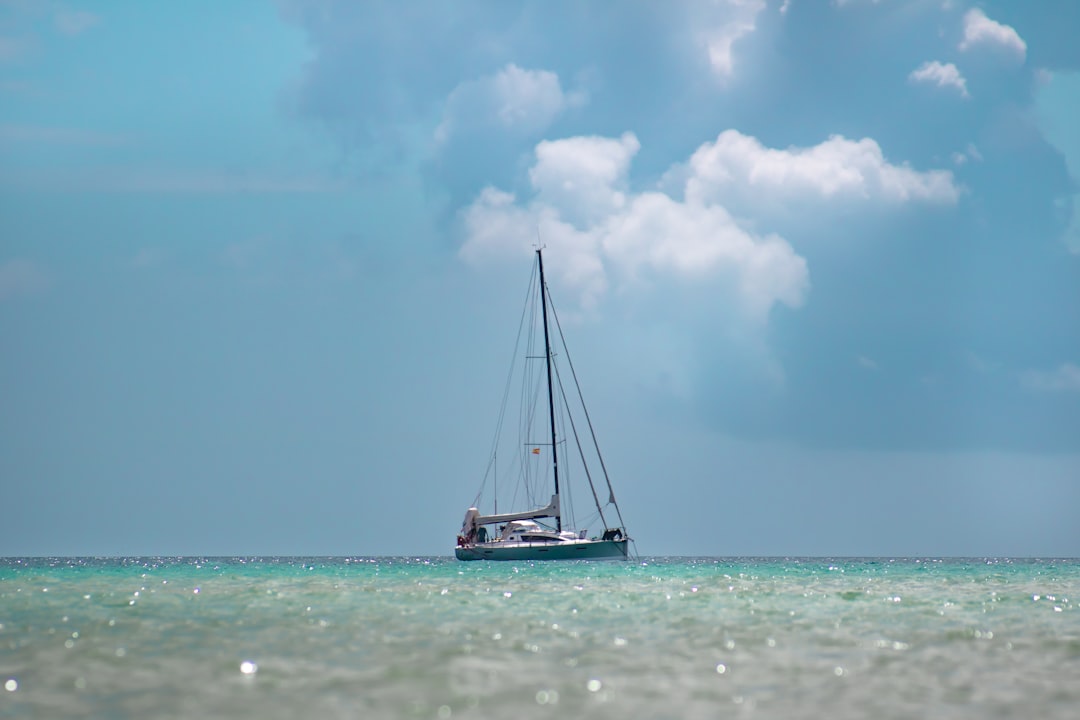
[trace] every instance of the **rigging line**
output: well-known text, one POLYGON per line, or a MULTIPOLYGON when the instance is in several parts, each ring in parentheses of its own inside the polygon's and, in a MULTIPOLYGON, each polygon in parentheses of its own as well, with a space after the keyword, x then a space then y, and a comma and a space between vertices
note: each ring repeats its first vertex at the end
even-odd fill
MULTIPOLYGON (((529 414, 532 403, 530 399, 531 389, 535 384, 533 363, 526 360, 522 364, 518 402, 517 430, 519 439, 528 435, 532 420, 529 414)), ((536 330, 536 303, 538 276, 538 268, 534 267, 528 290, 524 321, 525 344, 524 351, 526 357, 534 353, 536 330)), ((514 490, 512 507, 519 507, 518 497, 522 497, 522 504, 532 505, 531 477, 533 472, 527 456, 515 449, 516 466, 517 470, 513 484, 514 490)))
POLYGON ((601 519, 598 513, 594 513, 587 516, 585 525, 587 526, 592 524, 596 521, 601 519))
MULTIPOLYGON (((560 498, 560 512, 565 517, 569 517, 569 524, 571 528, 576 528, 576 519, 573 493, 573 485, 568 453, 564 457, 568 462, 564 462, 562 467, 563 471, 560 498), (565 496, 565 513, 563 509, 564 505, 563 500, 565 496)), ((554 372, 555 382, 559 387, 563 405, 558 407, 560 411, 557 415, 558 432, 561 439, 558 443, 565 447, 569 447, 568 439, 570 434, 566 431, 566 418, 570 418, 572 427, 572 420, 558 374, 558 366, 555 360, 555 352, 552 353, 553 360, 552 365, 554 372)))
MULTIPOLYGON (((474 507, 478 507, 478 504, 486 486, 489 476, 493 478, 493 482, 498 479, 493 473, 493 467, 495 463, 495 454, 493 453, 486 469, 479 489, 471 506, 474 507)), ((494 473, 497 473, 497 469, 495 469, 494 473)))
POLYGON ((558 316, 552 303, 552 313, 567 359, 567 363, 571 371, 580 402, 591 434, 593 442, 609 491, 609 500, 615 507, 620 526, 625 529, 625 525, 618 505, 602 455, 600 451, 594 428, 590 418, 569 352, 567 348, 558 316))
MULTIPOLYGON (((510 507, 512 508, 517 507, 517 499, 520 492, 522 483, 518 482, 513 484, 514 490, 511 500, 510 507)), ((519 477, 523 476, 525 471, 520 454, 514 454, 517 459, 515 464, 518 471, 517 473, 519 477)))
MULTIPOLYGON (((606 521, 603 517, 603 514, 597 493, 593 482, 591 476, 580 439, 573 419, 573 415, 569 412, 569 405, 559 371, 556 364, 555 371, 557 382, 564 405, 567 410, 566 415, 569 421, 575 440, 583 466, 586 477, 593 495, 597 510, 606 527, 606 521)), ((566 352, 565 343, 564 344, 564 352, 566 352)), ((567 352, 567 358, 569 363, 569 356, 567 352)))
POLYGON ((528 288, 523 306, 510 367, 506 380, 495 433, 492 441, 491 452, 492 458, 487 469, 480 489, 474 501, 473 506, 478 507, 479 500, 483 492, 489 473, 492 469, 500 438, 507 405, 510 387, 517 361, 520 344, 525 323, 525 319, 530 302, 534 294, 532 289, 537 275, 537 269, 533 267, 528 288))
MULTIPOLYGON (((540 407, 538 400, 543 386, 542 377, 537 373, 532 381, 531 396, 525 406, 527 408, 532 410, 526 410, 528 423, 524 426, 522 438, 534 437, 533 435, 534 425, 536 421, 536 408, 540 407)), ((536 498, 543 498, 545 496, 540 492, 540 481, 534 473, 525 484, 528 492, 527 499, 530 503, 547 504, 536 498), (527 482, 531 479, 532 483, 527 482)))
POLYGON ((599 519, 600 519, 596 513, 592 513, 588 515, 582 524, 578 525, 577 528, 579 530, 587 530, 590 526, 594 526, 594 523, 599 519))

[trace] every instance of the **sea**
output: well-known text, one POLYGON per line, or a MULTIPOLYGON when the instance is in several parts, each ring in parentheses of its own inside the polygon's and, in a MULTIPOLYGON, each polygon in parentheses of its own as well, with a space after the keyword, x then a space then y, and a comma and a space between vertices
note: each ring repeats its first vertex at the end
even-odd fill
POLYGON ((463 562, 441 557, 241 558, 143 557, 135 558, 0 558, 0 718, 642 718, 1070 718, 1080 718, 1080 559, 789 558, 640 558, 623 562, 463 562))

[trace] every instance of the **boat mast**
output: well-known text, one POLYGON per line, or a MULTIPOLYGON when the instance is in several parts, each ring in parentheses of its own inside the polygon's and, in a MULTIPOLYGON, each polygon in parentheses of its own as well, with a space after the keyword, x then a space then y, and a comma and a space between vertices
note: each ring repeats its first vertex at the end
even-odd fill
MULTIPOLYGON (((552 368, 551 347, 549 338, 546 293, 546 286, 544 278, 541 249, 537 248, 537 253, 544 333, 550 424, 554 482, 554 494, 558 499, 559 491, 557 453, 552 377, 552 368)), ((561 532, 561 506, 556 517, 557 531, 561 532)))

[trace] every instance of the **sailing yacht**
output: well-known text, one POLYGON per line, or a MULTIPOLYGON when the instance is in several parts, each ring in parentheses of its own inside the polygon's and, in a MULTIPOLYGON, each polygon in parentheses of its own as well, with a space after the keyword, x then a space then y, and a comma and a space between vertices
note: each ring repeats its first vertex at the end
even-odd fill
POLYGON ((517 474, 514 497, 521 509, 498 513, 498 451, 512 381, 508 381, 487 474, 472 506, 467 509, 454 553, 458 560, 522 560, 627 559, 629 539, 581 394, 544 277, 542 249, 537 249, 534 270, 519 332, 515 358, 526 337, 521 389, 520 428, 522 435, 511 453, 510 472, 517 474), (569 481, 572 454, 580 461, 580 485, 589 487, 594 509, 587 522, 597 522, 598 532, 590 535, 587 525, 576 527, 569 481), (490 479, 492 510, 486 513, 479 510, 490 479), (569 405, 563 380, 572 381, 577 403, 569 405), (602 504, 596 487, 602 479, 608 502, 602 504), (552 336, 558 334, 562 353, 553 352, 552 336), (564 378, 559 366, 564 361, 570 377, 564 378), (542 336, 542 352, 535 352, 535 342, 542 336), (540 488, 548 482, 553 493, 549 496, 540 488), (532 433, 548 435, 539 442, 532 433))

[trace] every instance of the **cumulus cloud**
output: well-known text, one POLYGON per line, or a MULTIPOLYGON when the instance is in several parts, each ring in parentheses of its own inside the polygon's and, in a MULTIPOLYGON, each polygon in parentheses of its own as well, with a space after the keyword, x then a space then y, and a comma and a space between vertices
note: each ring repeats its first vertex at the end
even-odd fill
POLYGON ((535 197, 523 204, 513 195, 488 187, 464 213, 466 240, 461 252, 466 259, 476 263, 495 256, 522 255, 535 243, 537 227, 542 229, 544 244, 552 248, 562 283, 580 294, 584 305, 593 305, 614 280, 626 285, 648 275, 694 278, 722 277, 738 297, 748 318, 762 323, 776 302, 795 307, 802 303, 809 283, 806 262, 778 235, 762 236, 742 227, 721 204, 677 200, 662 192, 629 193, 626 189, 630 161, 639 148, 638 138, 628 132, 619 138, 579 137, 541 143, 536 147, 536 161, 529 174, 535 197))
POLYGON ((1026 57, 1026 44, 1012 26, 1002 24, 988 18, 982 10, 975 8, 968 11, 964 17, 964 36, 958 47, 962 52, 980 45, 998 46, 1018 56, 1021 61, 1026 57))
POLYGON ((897 165, 888 162, 878 144, 870 137, 855 141, 836 135, 813 147, 780 149, 766 148, 757 139, 734 130, 726 130, 720 134, 715 142, 702 144, 690 159, 686 192, 687 198, 701 202, 718 200, 737 192, 780 200, 806 198, 841 200, 874 200, 892 203, 901 203, 915 200, 942 203, 956 203, 960 192, 951 172, 944 170, 916 171, 905 164, 897 165))
POLYGON ((1048 392, 1080 392, 1080 366, 1070 363, 1063 363, 1058 368, 1049 371, 1031 370, 1021 374, 1021 383, 1026 387, 1032 390, 1048 392))
POLYGON ((959 192, 948 170, 922 172, 886 161, 877 142, 833 137, 813 148, 766 149, 756 138, 729 129, 696 150, 688 162, 668 172, 662 190, 635 192, 629 188, 628 173, 641 144, 631 132, 616 138, 582 136, 538 143, 529 176, 532 194, 529 200, 489 187, 463 213, 466 238, 461 254, 474 263, 494 256, 521 255, 535 244, 537 228, 542 228, 544 243, 555 248, 566 283, 580 293, 584 304, 594 304, 611 285, 629 286, 646 277, 715 278, 735 293, 747 317, 762 323, 776 304, 799 307, 810 285, 806 262, 780 234, 762 232, 772 208, 843 203, 956 202, 959 192), (738 207, 738 218, 729 209, 738 207))
POLYGON ((45 290, 49 284, 48 278, 35 262, 23 259, 12 259, 0 264, 0 301, 12 297, 36 294, 45 290))
POLYGON ((618 139, 579 136, 557 141, 543 141, 535 147, 536 164, 529 170, 529 178, 542 203, 560 208, 561 215, 581 226, 596 222, 623 208, 626 202, 625 182, 631 160, 641 147, 634 133, 625 133, 618 139))
POLYGON ((603 227, 601 245, 608 263, 619 269, 621 276, 635 278, 640 271, 649 270, 689 278, 713 275, 733 276, 736 293, 750 320, 764 321, 772 307, 779 302, 794 308, 802 305, 809 283, 806 261, 782 237, 772 234, 763 236, 741 228, 724 207, 690 202, 679 202, 662 193, 648 192, 635 197, 625 211, 613 215, 603 227))
POLYGON ((548 264, 557 266, 559 283, 579 296, 584 307, 592 307, 609 286, 601 254, 599 229, 594 227, 581 229, 562 219, 557 208, 538 202, 519 204, 515 195, 489 187, 483 190, 477 200, 463 211, 466 240, 461 250, 462 257, 472 264, 527 257, 539 239, 552 253, 548 264))
POLYGON ((908 77, 910 82, 919 83, 929 83, 943 88, 950 87, 956 89, 964 99, 969 97, 966 85, 966 80, 955 65, 951 63, 942 63, 936 60, 926 62, 910 73, 908 77))
POLYGON ((497 128, 503 131, 530 134, 542 132, 566 109, 583 105, 587 99, 583 92, 564 92, 557 74, 546 70, 529 70, 510 63, 493 75, 459 84, 448 97, 442 121, 436 130, 435 137, 438 142, 443 142, 455 132, 464 128, 497 128))

